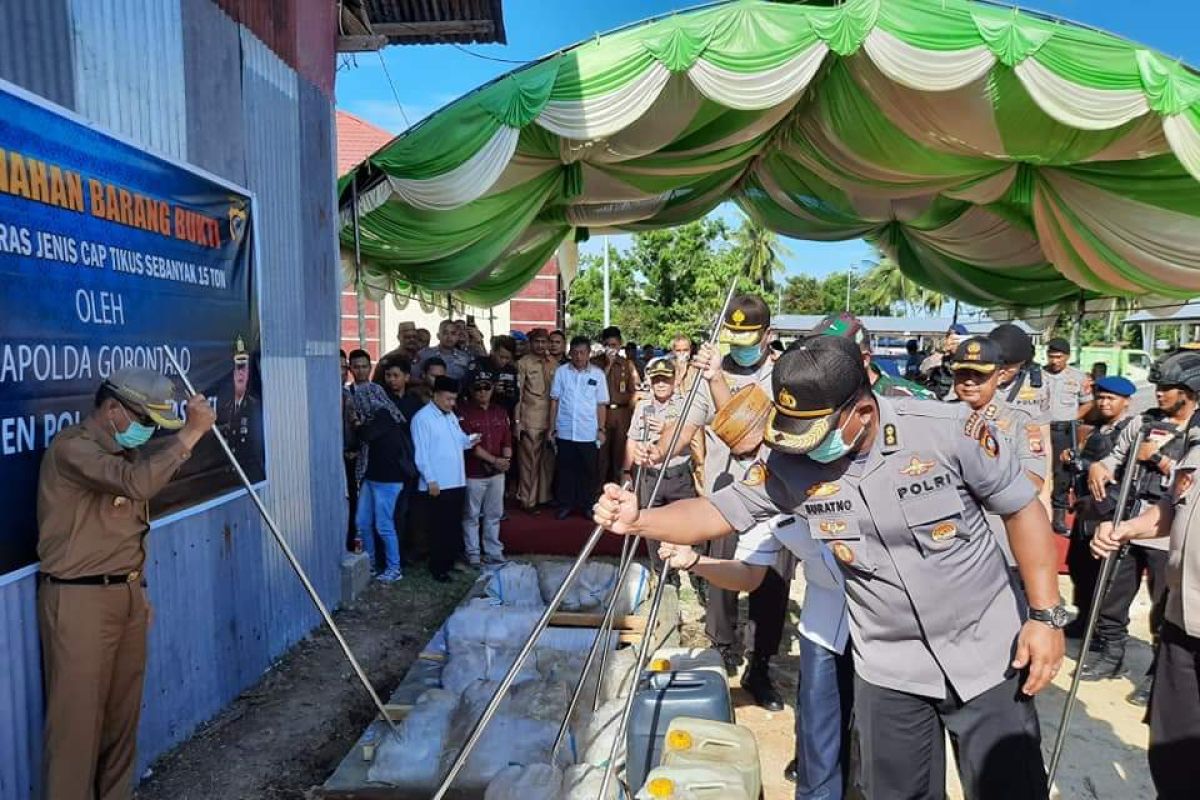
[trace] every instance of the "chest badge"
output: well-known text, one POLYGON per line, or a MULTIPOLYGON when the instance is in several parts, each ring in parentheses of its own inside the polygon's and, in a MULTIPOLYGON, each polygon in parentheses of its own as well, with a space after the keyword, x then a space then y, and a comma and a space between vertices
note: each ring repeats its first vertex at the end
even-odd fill
POLYGON ((825 482, 812 485, 805 492, 807 497, 813 499, 818 499, 832 496, 837 494, 840 490, 840 485, 836 483, 825 482))
POLYGON ((753 487, 761 486, 766 483, 769 473, 762 461, 755 461, 747 470, 742 479, 742 484, 753 487))
POLYGON ((824 520, 819 523, 819 530, 823 533, 829 535, 835 535, 843 532, 848 528, 847 523, 843 520, 824 520))
POLYGON ((1033 424, 1027 424, 1026 429, 1030 452, 1036 455, 1044 455, 1044 448, 1040 426, 1033 424))
POLYGON ((1024 387, 1019 392, 1017 396, 1018 400, 1026 402, 1032 402, 1037 400, 1038 394, 1037 390, 1031 387, 1024 387))
POLYGON ((122 496, 117 496, 113 498, 112 503, 115 508, 122 508, 129 504, 130 502, 129 498, 122 496))
POLYGON ((843 542, 838 541, 831 544, 831 549, 835 557, 840 562, 844 564, 853 564, 855 557, 853 550, 843 542))
POLYGON ((998 413, 998 407, 994 404, 989 404, 984 410, 983 415, 985 419, 990 420, 995 419, 998 413))
POLYGON ((980 446, 989 457, 994 458, 998 455, 999 447, 997 441, 990 431, 986 428, 979 433, 978 441, 980 446))
POLYGON ((935 526, 931 531, 931 538, 936 542, 944 541, 954 536, 957 532, 955 524, 951 522, 944 522, 935 526))
POLYGON ((922 461, 919 456, 914 455, 906 466, 900 470, 901 474, 912 477, 917 477, 923 475, 931 470, 937 463, 933 461, 922 461))

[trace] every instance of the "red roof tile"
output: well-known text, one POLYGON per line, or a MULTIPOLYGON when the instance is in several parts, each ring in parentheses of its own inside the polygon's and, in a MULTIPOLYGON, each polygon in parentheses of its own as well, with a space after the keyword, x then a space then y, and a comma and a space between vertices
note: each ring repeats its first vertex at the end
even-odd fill
POLYGON ((337 153, 337 175, 342 176, 394 138, 393 134, 345 111, 337 110, 336 115, 337 153))

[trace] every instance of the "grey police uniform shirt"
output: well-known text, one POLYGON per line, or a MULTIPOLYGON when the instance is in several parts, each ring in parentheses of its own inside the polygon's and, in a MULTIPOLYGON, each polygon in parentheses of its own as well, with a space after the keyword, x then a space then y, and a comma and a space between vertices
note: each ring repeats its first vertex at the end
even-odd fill
POLYGON ((1029 373, 1022 374, 1020 387, 1014 394, 1012 384, 1001 388, 997 391, 997 396, 1003 399, 1006 403, 1027 413, 1031 416, 1034 422, 1040 425, 1047 425, 1052 421, 1051 396, 1050 385, 1045 381, 1046 374, 1043 370, 1042 377, 1042 383, 1040 387, 1033 387, 1029 373))
POLYGON ((805 457, 770 452, 746 476, 710 498, 733 528, 742 532, 779 513, 791 513, 834 553, 844 573, 857 675, 876 686, 933 698, 945 698, 948 684, 966 701, 1001 683, 1009 673, 1015 640, 1023 621, 1022 606, 983 509, 1005 516, 1022 509, 1036 498, 1031 482, 1022 478, 1022 467, 1012 448, 982 416, 956 406, 911 399, 878 398, 879 430, 867 455, 825 466, 805 457))
MULTIPOLYGON (((647 444, 657 444, 661 434, 657 432, 643 430, 646 419, 660 419, 665 425, 678 419, 683 405, 683 400, 678 393, 674 393, 666 403, 660 403, 652 397, 643 398, 636 404, 627 437, 631 441, 639 443, 643 441, 643 435, 647 444)), ((668 469, 678 467, 689 463, 691 459, 690 451, 685 449, 683 453, 669 459, 667 465, 668 469)))
POLYGON ((1069 422, 1077 418, 1080 405, 1090 402, 1093 396, 1086 390, 1085 374, 1078 369, 1068 366, 1055 375, 1046 369, 1042 370, 1043 386, 1048 390, 1050 422, 1069 422))
MULTIPOLYGON (((1009 445, 1021 463, 1022 473, 1034 475, 1044 483, 1047 474, 1046 448, 1042 428, 1034 422, 1028 413, 1004 402, 998 391, 992 402, 980 409, 981 415, 995 426, 997 432, 1009 445)), ((998 514, 987 513, 986 518, 1008 565, 1014 567, 1016 563, 1002 518, 998 514)), ((967 408, 956 396, 952 403, 958 403, 967 408)))
POLYGON ((1200 518, 1196 515, 1200 507, 1200 445, 1193 445, 1178 463, 1177 471, 1187 478, 1177 499, 1164 498, 1163 502, 1174 502, 1175 509, 1169 536, 1169 555, 1166 573, 1167 594, 1165 613, 1166 619, 1193 637, 1200 637, 1200 518))
MULTIPOLYGON (((687 423, 704 426, 705 446, 705 457, 703 471, 705 493, 709 495, 725 486, 742 479, 746 471, 756 460, 755 454, 744 457, 735 457, 725 442, 712 431, 711 424, 717 412, 708 382, 703 379, 686 419, 687 423)), ((771 377, 774 361, 770 358, 753 370, 743 370, 731 365, 731 360, 727 356, 722 363, 724 379, 732 392, 751 384, 758 384, 769 398, 772 394, 771 377)))

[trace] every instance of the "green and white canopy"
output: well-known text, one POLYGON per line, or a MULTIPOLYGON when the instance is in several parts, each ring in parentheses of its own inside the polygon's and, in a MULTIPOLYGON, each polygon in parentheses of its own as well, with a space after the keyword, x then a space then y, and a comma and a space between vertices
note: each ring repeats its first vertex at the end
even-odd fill
MULTIPOLYGON (((650 21, 581 44, 506 75, 444 108, 379 151, 342 181, 358 180, 363 261, 370 283, 457 293, 477 305, 499 302, 517 292, 568 237, 670 226, 700 218, 729 198, 753 218, 788 237, 827 241, 867 237, 893 256, 912 280, 976 305, 1044 306, 1079 294, 1195 297, 1200 289, 1200 77, 1176 60, 1106 33, 990 3, 961 0, 851 0, 835 5, 737 0, 650 21)), ((352 248, 351 215, 343 208, 341 242, 352 248)))

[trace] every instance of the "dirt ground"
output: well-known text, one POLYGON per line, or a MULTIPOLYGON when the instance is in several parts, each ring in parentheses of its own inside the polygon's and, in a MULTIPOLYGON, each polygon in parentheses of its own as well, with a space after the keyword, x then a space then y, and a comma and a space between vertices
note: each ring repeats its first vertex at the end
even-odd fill
MULTIPOLYGON (((139 800, 298 800, 330 774, 376 713, 331 634, 323 626, 295 647, 253 687, 181 745, 155 762, 134 796, 139 800)), ((423 569, 415 568, 398 585, 373 584, 353 608, 340 611, 334 617, 379 695, 387 698, 432 635, 472 585, 475 574, 456 574, 453 583, 438 584, 423 569)))
MULTIPOLYGON (((1144 711, 1125 702, 1125 696, 1135 687, 1132 678, 1143 675, 1151 661, 1148 626, 1149 600, 1143 589, 1131 610, 1131 640, 1127 653, 1128 677, 1081 685, 1059 769, 1054 796, 1069 800, 1128 800, 1155 796, 1146 763, 1147 727, 1141 722, 1144 711)), ((804 596, 804 580, 798 579, 792 584, 791 623, 786 631, 781 655, 772 661, 772 674, 788 705, 784 712, 771 714, 757 707, 739 688, 733 691, 738 722, 754 730, 759 744, 765 800, 792 800, 795 787, 781 776, 784 768, 793 755, 794 694, 798 672, 798 648, 795 625, 804 596)), ((1068 641, 1068 659, 1053 685, 1037 698, 1047 765, 1073 672, 1079 643, 1068 641)), ((684 620, 683 639, 689 646, 705 646, 703 631, 703 609, 685 577, 681 598, 684 620)), ((952 762, 948 767, 947 784, 950 799, 959 800, 963 797, 952 762)), ((1070 596, 1069 579, 1060 577, 1064 596, 1070 596)))

